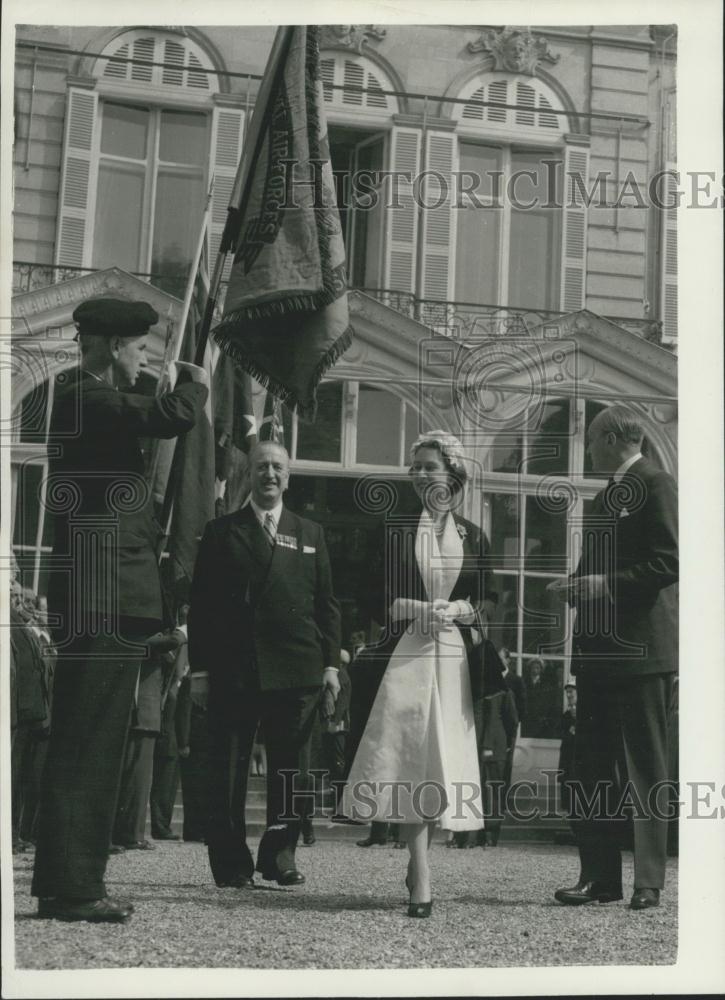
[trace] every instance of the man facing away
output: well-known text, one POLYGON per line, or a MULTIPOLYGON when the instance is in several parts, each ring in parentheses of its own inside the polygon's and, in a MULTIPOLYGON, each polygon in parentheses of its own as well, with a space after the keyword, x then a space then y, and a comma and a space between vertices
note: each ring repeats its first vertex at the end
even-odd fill
POLYGON ((301 884, 305 878, 296 868, 295 851, 300 831, 301 799, 293 794, 300 786, 300 755, 309 737, 323 687, 337 697, 340 654, 340 610, 333 593, 329 559, 321 527, 290 512, 282 502, 289 478, 289 456, 278 443, 264 442, 253 447, 249 461, 251 501, 240 510, 209 523, 201 541, 192 584, 189 618, 189 657, 196 691, 208 683, 210 742, 208 787, 209 801, 207 840, 211 872, 218 887, 248 888, 253 885, 254 862, 246 841, 244 810, 251 749, 258 724, 262 723, 267 753, 267 826, 259 847, 256 868, 264 878, 285 885, 301 884))
POLYGON ((634 807, 634 889, 630 905, 635 911, 657 906, 664 885, 667 835, 668 730, 667 711, 677 664, 677 599, 678 561, 676 485, 672 477, 642 457, 643 428, 636 414, 619 404, 599 413, 589 426, 588 445, 594 471, 610 476, 608 486, 596 496, 584 522, 582 554, 577 569, 568 579, 550 585, 576 609, 575 650, 572 666, 578 691, 575 760, 576 784, 589 799, 598 787, 607 788, 605 816, 579 815, 575 824, 581 867, 578 885, 556 890, 555 899, 568 906, 622 899, 621 846, 622 818, 615 818, 623 790, 634 807), (622 776, 628 778, 628 786, 621 787, 622 776))
POLYGON ((49 436, 50 467, 45 500, 54 518, 54 540, 48 600, 58 655, 54 681, 51 735, 42 786, 32 894, 39 897, 39 916, 72 921, 125 922, 133 909, 131 903, 107 898, 104 882, 125 743, 140 665, 164 622, 157 555, 160 531, 153 518, 139 438, 172 438, 192 427, 206 400, 205 373, 194 365, 186 366, 193 380, 161 397, 129 393, 145 366, 148 329, 158 321, 158 314, 145 302, 102 298, 85 301, 74 312, 80 346, 80 367, 58 375, 49 436))

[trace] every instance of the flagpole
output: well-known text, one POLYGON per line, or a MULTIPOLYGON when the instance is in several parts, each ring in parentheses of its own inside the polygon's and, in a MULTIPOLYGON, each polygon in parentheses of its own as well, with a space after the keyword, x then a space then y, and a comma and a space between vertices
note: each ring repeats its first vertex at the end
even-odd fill
POLYGON ((282 26, 277 29, 249 126, 229 202, 226 221, 210 284, 210 291, 197 344, 195 363, 201 365, 217 301, 226 255, 235 248, 239 233, 240 207, 244 200, 252 169, 260 154, 264 135, 264 111, 269 103, 267 99, 291 43, 294 26, 282 26))
MULTIPOLYGON (((283 65, 293 37, 294 26, 282 26, 277 29, 245 140, 227 211, 227 217, 210 282, 209 292, 200 329, 198 333, 194 363, 199 366, 203 366, 206 348, 216 306, 227 253, 235 249, 239 234, 240 211, 252 173, 252 168, 259 158, 264 140, 265 111, 269 105, 268 97, 283 65)), ((173 472, 179 445, 178 437, 175 442, 171 470, 160 517, 166 541, 169 537, 176 487, 173 472)), ((206 229, 206 224, 200 237, 199 246, 203 246, 202 242, 206 229)), ((190 304, 190 287, 184 301, 186 310, 187 296, 190 304)), ((165 541, 159 557, 160 563, 165 547, 165 541)))

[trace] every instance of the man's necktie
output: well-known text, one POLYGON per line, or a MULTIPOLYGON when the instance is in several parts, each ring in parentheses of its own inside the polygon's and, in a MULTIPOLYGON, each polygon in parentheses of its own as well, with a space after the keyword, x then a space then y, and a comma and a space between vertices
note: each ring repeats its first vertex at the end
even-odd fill
POLYGON ((264 519, 264 528, 270 543, 274 547, 276 539, 276 523, 273 514, 270 512, 266 512, 264 519))

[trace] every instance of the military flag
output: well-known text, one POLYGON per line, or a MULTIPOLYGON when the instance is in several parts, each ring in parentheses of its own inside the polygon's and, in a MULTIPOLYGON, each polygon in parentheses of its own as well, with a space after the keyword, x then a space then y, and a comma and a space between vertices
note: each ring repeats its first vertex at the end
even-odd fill
POLYGON ((279 28, 256 104, 235 186, 226 233, 228 245, 236 248, 221 320, 212 330, 213 340, 257 381, 304 418, 315 417, 315 388, 326 371, 350 345, 352 334, 348 316, 345 253, 330 161, 319 66, 318 27, 304 25, 279 28))

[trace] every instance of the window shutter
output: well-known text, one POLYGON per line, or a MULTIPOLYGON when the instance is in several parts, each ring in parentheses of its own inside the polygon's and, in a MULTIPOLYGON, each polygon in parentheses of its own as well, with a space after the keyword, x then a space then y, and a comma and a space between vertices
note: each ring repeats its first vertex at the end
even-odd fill
POLYGON ((666 165, 665 189, 664 194, 666 207, 663 213, 662 243, 660 253, 660 315, 662 322, 662 341, 666 344, 677 343, 678 304, 677 281, 678 254, 677 239, 677 180, 676 165, 671 162, 666 165))
POLYGON ((387 189, 385 205, 390 207, 386 209, 384 286, 389 289, 404 292, 414 293, 416 273, 416 248, 418 221, 418 209, 413 196, 413 180, 419 171, 421 134, 417 129, 394 127, 391 133, 391 171, 404 171, 410 175, 410 181, 400 178, 389 178, 387 184, 396 186, 387 189))
MULTIPOLYGON (((211 144, 211 171, 214 177, 211 217, 210 266, 214 267, 227 217, 228 206, 241 155, 244 127, 245 112, 241 109, 222 107, 215 107, 213 117, 211 144)), ((227 280, 231 264, 231 256, 228 256, 223 275, 223 280, 227 280)))
POLYGON ((452 286, 455 270, 455 213, 453 209, 453 172, 456 166, 457 138, 453 133, 430 131, 426 135, 426 170, 435 173, 425 175, 421 193, 424 207, 422 215, 423 271, 421 286, 422 298, 450 301, 455 297, 452 286))
POLYGON ((64 145, 60 187, 59 208, 55 264, 73 267, 89 267, 92 249, 93 195, 95 188, 96 138, 98 114, 98 95, 94 91, 71 87, 68 92, 66 111, 64 145))
POLYGON ((581 146, 566 146, 565 153, 564 203, 563 208, 561 273, 561 295, 560 308, 567 313, 585 308, 586 294, 587 218, 587 207, 583 192, 588 191, 589 177, 589 148, 581 146))

